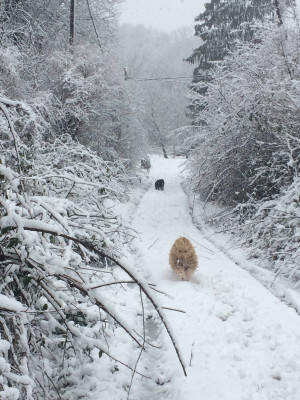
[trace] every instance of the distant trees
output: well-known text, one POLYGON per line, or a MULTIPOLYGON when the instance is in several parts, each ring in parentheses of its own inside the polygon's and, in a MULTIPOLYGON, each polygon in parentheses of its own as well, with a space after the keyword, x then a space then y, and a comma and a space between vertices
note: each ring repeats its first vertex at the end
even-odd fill
MULTIPOLYGON (((70 0, 52 0, 48 1, 46 6, 42 0, 1 0, 1 19, 2 27, 0 36, 2 45, 11 41, 16 45, 33 49, 38 46, 38 51, 51 51, 58 48, 66 48, 69 46, 70 24, 70 0)), ((99 45, 98 38, 103 46, 103 50, 107 49, 106 44, 111 43, 117 23, 118 6, 123 0, 101 0, 101 2, 90 0, 83 2, 76 0, 74 2, 75 7, 74 18, 76 27, 74 44, 79 44, 83 42, 93 43, 99 45)))
POLYGON ((188 89, 189 77, 192 76, 192 67, 183 61, 195 41, 190 36, 189 31, 183 29, 169 34, 148 29, 142 26, 122 25, 119 30, 120 50, 120 59, 123 66, 127 68, 129 78, 135 78, 126 82, 127 87, 134 90, 140 103, 140 113, 141 119, 148 132, 150 143, 162 149, 164 155, 171 150, 171 142, 168 136, 169 132, 190 122, 185 113, 188 103, 186 96, 188 89), (177 78, 178 79, 164 79, 162 78, 177 78))
POLYGON ((140 159, 146 145, 145 133, 135 115, 133 102, 127 89, 124 84, 122 68, 118 68, 115 58, 115 49, 113 41, 113 30, 116 24, 117 6, 120 0, 96 2, 89 0, 88 5, 76 1, 75 13, 76 27, 75 41, 76 47, 73 52, 69 52, 69 2, 52 0, 44 10, 44 2, 35 2, 25 0, 21 2, 4 2, 4 8, 2 30, 2 59, 4 75, 0 79, 7 90, 7 95, 32 102, 34 96, 47 98, 48 106, 52 108, 51 115, 51 134, 66 133, 90 146, 105 158, 120 157, 129 161, 133 165, 140 159), (18 79, 18 85, 12 85, 14 79, 18 79), (136 140, 140 145, 132 145, 136 140))
POLYGON ((125 86, 122 70, 117 67, 113 51, 104 55, 98 53, 92 45, 76 46, 76 51, 72 54, 66 54, 60 51, 53 54, 47 67, 48 71, 47 79, 55 94, 57 112, 55 130, 69 134, 74 138, 93 149, 106 160, 123 159, 130 163, 132 168, 140 160, 147 147, 146 133, 134 112, 135 108, 131 94, 125 86))
POLYGON ((3 0, 1 3, 1 15, 0 13, 1 27, 0 42, 1 46, 16 46, 20 49, 26 50, 27 53, 30 52, 36 56, 42 53, 48 53, 58 46, 63 47, 68 45, 69 35, 68 25, 69 17, 69 8, 68 1, 51 0, 46 4, 41 0, 24 0, 20 1, 16 0, 3 0))

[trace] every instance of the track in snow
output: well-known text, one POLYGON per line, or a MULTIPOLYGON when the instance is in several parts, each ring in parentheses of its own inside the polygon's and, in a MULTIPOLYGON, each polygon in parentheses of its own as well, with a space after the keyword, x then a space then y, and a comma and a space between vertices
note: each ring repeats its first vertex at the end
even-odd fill
POLYGON ((143 197, 135 215, 132 225, 139 233, 140 244, 136 262, 150 282, 158 285, 158 289, 171 296, 160 296, 160 301, 163 306, 184 310, 186 314, 167 311, 168 321, 176 338, 185 362, 188 376, 184 377, 181 368, 167 339, 163 339, 164 350, 160 350, 160 354, 145 362, 154 374, 159 370, 166 383, 156 388, 151 384, 141 381, 135 389, 132 399, 213 400, 300 400, 300 319, 296 312, 284 305, 251 276, 232 262, 227 256, 205 239, 192 223, 186 196, 180 186, 179 167, 181 160, 165 159, 155 156, 152 160, 150 175, 153 184, 143 197), (168 263, 169 251, 173 243, 180 236, 185 236, 191 239, 199 258, 199 268, 190 282, 183 282, 171 272, 168 263), (165 191, 154 190, 154 181, 161 178, 165 179, 165 191))

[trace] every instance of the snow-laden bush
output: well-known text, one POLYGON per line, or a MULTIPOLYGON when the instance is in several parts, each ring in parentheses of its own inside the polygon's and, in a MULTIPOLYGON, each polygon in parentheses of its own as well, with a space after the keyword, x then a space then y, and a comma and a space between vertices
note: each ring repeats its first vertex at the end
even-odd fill
POLYGON ((112 161, 119 157, 128 160, 129 166, 133 169, 145 150, 146 144, 146 133, 139 121, 132 103, 131 94, 126 87, 121 70, 117 68, 112 54, 98 54, 93 46, 85 44, 84 46, 77 46, 75 53, 67 53, 63 51, 56 51, 52 53, 45 68, 45 76, 41 86, 45 92, 51 87, 53 112, 50 120, 53 134, 58 135, 62 133, 68 134, 93 150, 104 159, 112 161))
POLYGON ((277 275, 282 275, 292 282, 294 287, 299 287, 300 283, 300 179, 296 178, 291 185, 287 188, 278 196, 272 200, 261 202, 257 202, 254 204, 248 203, 235 208, 229 221, 228 216, 224 218, 226 224, 238 232, 238 236, 249 248, 249 252, 250 256, 262 259, 269 261, 265 265, 274 270, 277 275))
MULTIPOLYGON (((54 26, 57 22, 58 37, 63 36, 61 24, 67 10, 66 5, 50 4, 44 14, 36 15, 35 6, 44 7, 41 1, 35 2, 27 0, 15 6, 11 4, 4 5, 4 12, 8 12, 7 21, 11 18, 11 27, 4 23, 0 44, 0 91, 3 96, 23 102, 35 109, 43 117, 44 134, 53 138, 64 134, 68 134, 96 152, 106 160, 113 161, 121 158, 127 162, 127 169, 134 169, 144 153, 147 143, 145 130, 141 125, 136 114, 131 94, 125 85, 123 70, 117 66, 115 52, 110 38, 107 44, 102 50, 89 38, 83 40, 80 33, 80 42, 70 51, 65 46, 66 35, 58 44, 49 37, 53 32, 54 26), (29 25, 35 24, 31 40, 27 43, 28 38, 25 34, 18 47, 13 39, 19 32, 18 13, 33 16, 26 19, 29 25), (51 34, 48 30, 40 37, 37 30, 41 33, 43 23, 49 24, 48 18, 54 18, 60 11, 61 15, 51 25, 51 34)), ((105 26, 114 15, 113 9, 118 2, 109 0, 97 5, 94 1, 92 7, 103 7, 107 15, 105 26), (109 7, 113 8, 110 16, 109 7)), ((29 137, 37 121, 29 121, 25 112, 23 121, 29 123, 23 134, 29 137)), ((21 114, 15 109, 18 123, 22 123, 21 114)), ((86 10, 86 3, 81 7, 86 10)), ((19 129, 20 137, 24 138, 19 129)))
POLYGON ((193 94, 206 107, 198 114, 198 122, 205 122, 198 130, 192 131, 188 139, 190 154, 187 164, 190 170, 191 185, 206 199, 211 199, 230 206, 255 200, 269 199, 278 194, 283 186, 288 186, 299 171, 299 135, 300 121, 298 109, 300 94, 298 81, 300 76, 299 33, 296 29, 273 28, 262 31, 254 43, 240 45, 221 65, 215 68, 213 81, 207 85, 208 89, 205 95, 193 94))
MULTIPOLYGON (((1 302, 1 308, 4 315, 1 320, 1 335, 11 344, 7 354, 11 367, 21 375, 20 381, 5 374, 7 385, 17 386, 22 394, 24 381, 30 378, 36 382, 31 389, 38 398, 46 398, 39 394, 40 390, 49 392, 48 398, 55 397, 53 390, 60 392, 60 398, 70 398, 69 387, 77 384, 71 378, 78 369, 89 361, 91 350, 96 347, 103 353, 109 353, 105 341, 114 319, 123 325, 113 313, 109 302, 100 295, 100 290, 90 290, 91 287, 103 285, 112 274, 112 270, 108 269, 104 255, 96 256, 92 245, 100 249, 105 248, 109 255, 116 252, 114 238, 109 237, 111 232, 121 230, 117 222, 100 201, 96 203, 87 201, 85 207, 66 198, 30 195, 20 180, 20 175, 1 165, 2 188, 1 209, 1 254, 2 266, 1 291, 5 296, 5 303, 1 302), (12 310, 10 303, 17 300, 20 305, 19 313, 12 310), (94 304, 99 308, 98 315, 89 316, 94 304), (109 315, 113 319, 108 322, 109 315)), ((132 328, 124 325, 124 329, 133 337, 132 328)))
MULTIPOLYGON (((100 379, 104 375, 107 379, 124 367, 132 374, 146 375, 138 370, 136 360, 138 356, 147 346, 144 327, 145 315, 143 297, 155 308, 159 317, 167 329, 180 359, 176 346, 159 307, 150 294, 150 288, 147 283, 136 277, 131 266, 119 259, 132 240, 132 233, 112 211, 112 205, 122 199, 125 186, 129 180, 123 161, 107 162, 68 136, 46 140, 43 135, 47 126, 37 110, 24 103, 11 101, 7 98, 0 97, 2 133, 0 142, 2 158, 0 164, 0 378, 1 398, 22 399, 57 399, 94 398, 105 383, 100 379), (30 120, 32 128, 31 136, 22 135, 30 120), (89 364, 98 366, 88 369, 89 364)), ((116 390, 129 390, 130 377, 114 376, 116 390)))
MULTIPOLYGON (((45 196, 34 196, 25 192, 19 175, 4 166, 0 166, 2 188, 0 225, 1 231, 0 245, 1 259, 1 306, 0 329, 1 339, 5 341, 4 361, 1 365, 2 375, 2 388, 14 388, 19 391, 15 398, 42 399, 60 398, 67 399, 76 397, 95 398, 93 373, 87 378, 82 371, 88 363, 95 362, 98 357, 107 356, 102 367, 117 372, 122 364, 135 372, 134 364, 123 358, 126 351, 120 356, 113 346, 119 347, 118 340, 128 349, 128 339, 124 338, 123 330, 141 350, 146 346, 143 340, 143 323, 137 314, 143 315, 142 305, 126 308, 126 298, 131 295, 109 288, 135 283, 157 310, 164 324, 163 316, 149 293, 148 285, 135 277, 130 268, 111 256, 119 252, 121 229, 104 206, 86 204, 84 208, 70 200, 45 196)), ((95 376, 100 372, 94 371, 95 376)))
POLYGON ((149 157, 150 156, 146 156, 142 158, 141 162, 141 166, 142 168, 147 170, 148 171, 151 167, 151 161, 149 157))

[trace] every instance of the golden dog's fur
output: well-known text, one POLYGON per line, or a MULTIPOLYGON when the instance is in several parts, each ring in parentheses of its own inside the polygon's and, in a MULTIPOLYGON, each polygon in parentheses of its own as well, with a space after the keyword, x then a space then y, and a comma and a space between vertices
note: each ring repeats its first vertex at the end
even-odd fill
POLYGON ((182 280, 189 280, 196 269, 198 265, 198 261, 196 253, 194 248, 191 243, 188 239, 184 237, 179 237, 174 243, 170 251, 169 258, 169 262, 172 269, 182 280))

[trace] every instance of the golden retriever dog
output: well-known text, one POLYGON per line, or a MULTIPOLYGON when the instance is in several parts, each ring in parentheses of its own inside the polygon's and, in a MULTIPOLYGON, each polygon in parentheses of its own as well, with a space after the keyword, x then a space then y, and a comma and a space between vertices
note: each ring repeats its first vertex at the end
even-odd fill
POLYGON ((185 280, 189 281, 192 275, 196 269, 198 265, 198 261, 196 253, 194 247, 188 239, 184 237, 179 237, 174 243, 170 251, 169 257, 169 261, 171 268, 181 279, 181 280, 185 280))

